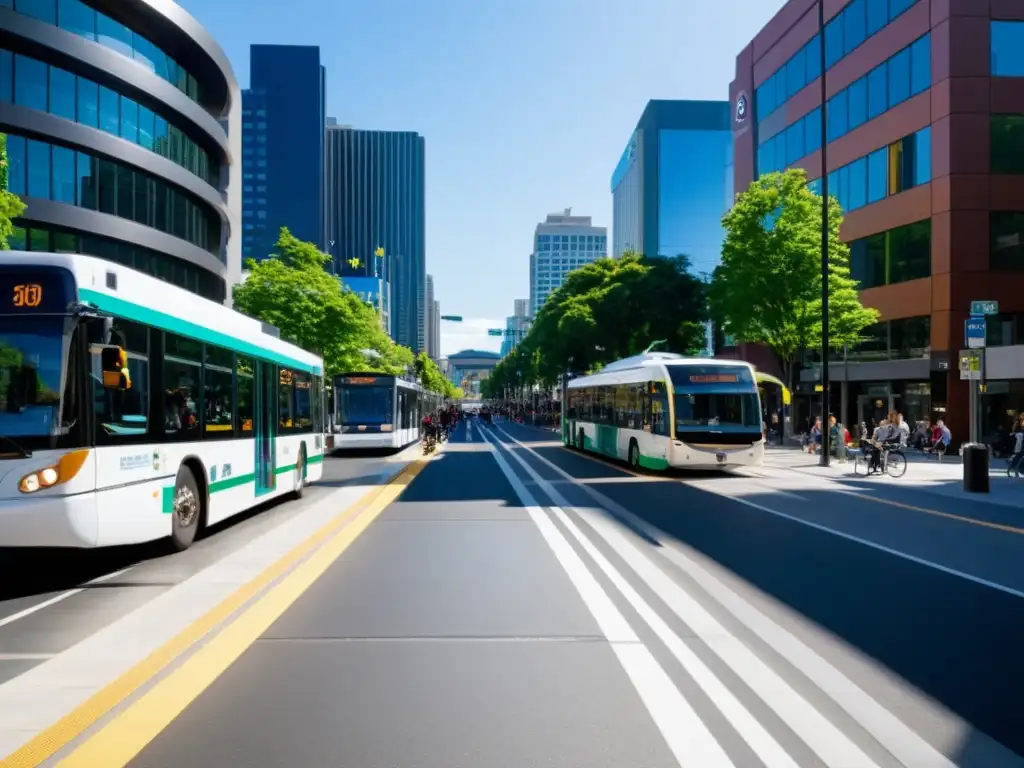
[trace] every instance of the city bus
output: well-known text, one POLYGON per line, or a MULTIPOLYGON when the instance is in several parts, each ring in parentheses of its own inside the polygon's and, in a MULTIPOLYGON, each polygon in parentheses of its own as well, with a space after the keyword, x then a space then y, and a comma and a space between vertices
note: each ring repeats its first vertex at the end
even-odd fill
POLYGON ((334 452, 351 449, 401 449, 420 439, 421 420, 426 413, 434 413, 441 407, 443 400, 439 394, 426 390, 417 380, 374 373, 346 373, 333 378, 331 423, 328 450, 334 452))
POLYGON ((562 440, 566 446, 626 461, 631 467, 658 470, 673 468, 702 469, 757 465, 763 462, 764 444, 760 398, 753 367, 744 362, 685 357, 671 353, 651 352, 611 363, 595 374, 568 379, 563 386, 562 440))
POLYGON ((300 496, 306 483, 321 479, 325 415, 322 359, 280 339, 274 328, 180 288, 122 265, 78 254, 4 252, 0 254, 0 541, 4 546, 94 548, 166 539, 176 551, 190 547, 198 531, 271 499, 287 495, 300 496))

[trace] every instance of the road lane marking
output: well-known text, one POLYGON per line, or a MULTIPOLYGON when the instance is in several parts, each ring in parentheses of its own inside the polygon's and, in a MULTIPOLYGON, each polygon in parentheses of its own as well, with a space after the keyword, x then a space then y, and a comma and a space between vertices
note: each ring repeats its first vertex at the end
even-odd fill
POLYGON ((648 649, 639 639, 628 622, 551 519, 544 513, 533 496, 482 429, 481 437, 516 494, 610 643, 613 651, 680 766, 691 765, 707 768, 733 768, 733 763, 648 649))
POLYGON ((0 653, 0 662, 7 661, 44 661, 55 657, 58 654, 52 653, 0 653))
MULTIPOLYGON (((696 581, 707 593, 834 701, 882 746, 909 768, 956 768, 955 764, 876 700, 798 638, 759 610, 680 550, 670 546, 662 546, 659 551, 696 581)), ((579 486, 614 516, 622 518, 626 524, 635 526, 656 542, 663 533, 593 487, 579 486)), ((726 497, 745 505, 807 525, 942 570, 948 569, 812 523, 780 513, 758 504, 737 498, 726 497)), ((603 537, 606 531, 638 552, 619 530, 606 519, 587 510, 577 510, 603 537)), ((572 482, 572 476, 505 432, 510 440, 572 482)), ((668 580, 673 591, 682 589, 647 558, 643 558, 657 581, 668 580)), ((660 596, 665 592, 648 581, 660 596)), ((606 537, 605 538, 622 556, 622 551, 606 537)), ((696 632, 697 627, 684 619, 696 632)), ((548 481, 537 479, 542 486, 548 481)), ((672 601, 663 597, 672 608, 672 601)))
POLYGON ((510 454, 558 506, 552 510, 654 631, 764 764, 770 767, 797 765, 780 745, 719 679, 678 637, 603 556, 560 507, 571 508, 589 524, 685 624, 828 766, 876 768, 876 764, 841 731, 723 626, 700 604, 622 534, 620 524, 590 510, 575 508, 547 481, 513 449, 510 454))
POLYGON ((175 720, 185 709, 225 671, 297 600, 306 592, 390 504, 398 498, 426 465, 426 461, 417 461, 404 470, 377 495, 346 525, 329 533, 323 544, 248 607, 180 666, 171 672, 58 763, 59 768, 113 768, 126 765, 175 720))
POLYGON ((122 702, 137 691, 231 616, 349 522, 417 464, 413 463, 397 473, 386 483, 369 491, 319 530, 167 642, 48 728, 42 731, 5 758, 0 759, 0 768, 34 768, 76 739, 122 702))
POLYGON ((131 570, 133 566, 104 575, 87 582, 81 587, 71 589, 23 610, 0 619, 0 627, 6 626, 78 594, 87 591, 90 585, 100 584, 124 574, 131 570))

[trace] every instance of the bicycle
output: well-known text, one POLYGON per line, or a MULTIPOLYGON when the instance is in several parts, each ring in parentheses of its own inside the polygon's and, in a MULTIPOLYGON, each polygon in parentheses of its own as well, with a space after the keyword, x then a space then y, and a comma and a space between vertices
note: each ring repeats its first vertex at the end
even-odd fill
MULTIPOLYGON (((900 447, 884 445, 880 447, 881 452, 879 472, 883 472, 895 479, 903 476, 907 468, 907 461, 905 455, 900 447)), ((863 445, 857 453, 854 463, 854 475, 861 475, 861 467, 863 464, 865 476, 872 474, 874 470, 869 469, 871 461, 871 446, 863 445)))
POLYGON ((427 455, 434 451, 437 445, 437 440, 435 436, 432 432, 428 432, 422 437, 423 450, 423 454, 427 455))

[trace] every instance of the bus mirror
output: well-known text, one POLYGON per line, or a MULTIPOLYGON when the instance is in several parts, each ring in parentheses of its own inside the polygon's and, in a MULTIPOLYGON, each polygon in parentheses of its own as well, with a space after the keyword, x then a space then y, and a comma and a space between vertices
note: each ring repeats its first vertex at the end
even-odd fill
POLYGON ((102 377, 104 389, 127 390, 131 388, 130 373, 129 375, 127 353, 120 346, 110 345, 102 348, 101 353, 102 377))

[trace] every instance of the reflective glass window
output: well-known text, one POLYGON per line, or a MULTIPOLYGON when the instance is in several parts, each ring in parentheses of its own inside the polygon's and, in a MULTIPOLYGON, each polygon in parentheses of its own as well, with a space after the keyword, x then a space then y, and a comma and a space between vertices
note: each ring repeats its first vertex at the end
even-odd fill
POLYGON ((821 148, 821 107, 817 107, 804 117, 805 150, 807 154, 813 153, 821 148))
POLYGON ((844 32, 842 15, 834 18, 826 25, 824 37, 825 47, 825 56, 826 68, 830 68, 843 57, 843 38, 844 32))
POLYGON ((850 85, 847 90, 848 94, 848 130, 852 130, 867 121, 867 102, 868 98, 867 91, 867 77, 862 77, 850 85))
POLYGON ((789 98, 802 89, 807 83, 805 53, 804 49, 800 49, 793 57, 786 66, 787 88, 789 98))
POLYGON ((883 63, 871 71, 867 76, 868 90, 868 119, 871 120, 885 112, 888 108, 888 89, 887 66, 883 63))
POLYGON ((133 49, 132 32, 127 26, 102 14, 97 14, 97 42, 130 58, 133 58, 133 49))
POLYGON ((108 88, 101 86, 99 89, 99 128, 115 136, 119 135, 120 129, 120 95, 108 88))
POLYGON ((849 191, 848 210, 854 210, 863 207, 867 204, 867 184, 868 180, 867 163, 867 158, 860 158, 849 165, 849 191))
POLYGON ((97 159, 98 177, 98 210, 103 213, 117 216, 116 196, 117 182, 117 167, 112 161, 97 159))
POLYGON ((77 78, 77 122, 96 128, 99 128, 99 85, 83 78, 77 78))
POLYGON ((804 156, 804 121, 796 121, 786 132, 786 165, 789 165, 804 156))
POLYGON ((867 0, 866 7, 866 32, 869 37, 882 29, 888 22, 888 4, 887 0, 867 0))
POLYGON ((138 104, 132 100, 122 96, 120 107, 120 133, 121 137, 134 143, 138 143, 138 104))
POLYGON ((832 141, 844 135, 847 131, 848 118, 847 107, 847 92, 844 90, 834 96, 827 103, 827 126, 828 140, 832 141))
POLYGON ((991 172, 995 174, 1024 174, 1024 115, 992 115, 991 120, 991 137, 990 141, 991 163, 991 172))
POLYGON ((901 15, 916 3, 918 0, 889 0, 889 15, 890 21, 894 20, 901 15))
POLYGON ((155 116, 152 111, 140 105, 138 119, 138 141, 140 145, 149 150, 154 150, 154 145, 155 116))
POLYGON ((891 108, 907 100, 910 96, 911 89, 910 84, 910 49, 904 49, 890 58, 887 64, 889 88, 889 107, 891 108))
POLYGON ((28 139, 27 146, 27 165, 28 171, 27 192, 28 196, 49 199, 51 194, 50 144, 28 139))
POLYGON ((915 187, 931 181, 931 128, 930 126, 916 133, 914 137, 915 147, 915 157, 912 182, 915 187))
POLYGON ((76 156, 74 151, 66 147, 52 146, 52 198, 56 201, 75 206, 76 200, 76 156))
POLYGON ((58 22, 60 27, 75 34, 90 40, 96 40, 96 11, 78 0, 58 0, 58 22))
POLYGON ((50 66, 49 71, 49 111, 53 114, 68 120, 76 121, 76 79, 74 75, 64 70, 50 66))
POLYGON ((997 76, 1005 76, 1020 77, 1024 76, 1024 22, 1018 21, 997 21, 993 20, 990 28, 991 42, 991 74, 997 76))
POLYGON ((134 219, 134 211, 135 195, 134 184, 136 174, 128 165, 116 165, 117 189, 116 215, 121 218, 128 219, 134 219))
POLYGON ((34 59, 20 55, 15 55, 14 99, 16 104, 45 112, 48 108, 47 92, 48 88, 47 77, 47 65, 34 59))
POLYGON ((8 135, 7 140, 8 168, 8 191, 18 195, 26 195, 26 156, 27 152, 26 141, 23 137, 8 135))
POLYGON ((879 202, 887 196, 888 165, 888 151, 886 147, 872 153, 868 158, 868 190, 867 203, 879 202))
POLYGON ((844 34, 844 53, 849 54, 864 42, 867 36, 866 27, 866 7, 865 0, 853 0, 843 12, 844 34))
POLYGON ((15 5, 15 10, 21 13, 52 25, 56 25, 56 0, 16 0, 15 5))
POLYGON ((0 51, 0 101, 7 102, 13 102, 14 74, 14 65, 13 54, 8 51, 0 51))
POLYGON ((914 43, 910 48, 911 86, 911 95, 915 95, 928 89, 931 84, 931 52, 930 35, 926 35, 914 43))
POLYGON ((79 206, 91 210, 97 210, 98 200, 97 160, 86 154, 79 152, 76 156, 77 198, 79 206))
POLYGON ((930 276, 931 256, 931 220, 927 219, 916 223, 894 229, 886 233, 888 241, 887 246, 888 265, 887 276, 887 284, 895 284, 930 276))
POLYGON ((1024 213, 1020 212, 992 211, 990 215, 990 249, 989 266, 991 270, 1008 271, 1017 271, 1024 270, 1024 213))
POLYGON ((886 260, 885 233, 881 233, 853 241, 849 244, 851 276, 858 282, 859 289, 866 289, 884 285, 886 277, 886 260))
POLYGON ((806 44, 805 49, 807 82, 809 83, 817 79, 821 73, 821 59, 820 36, 816 35, 806 44))

